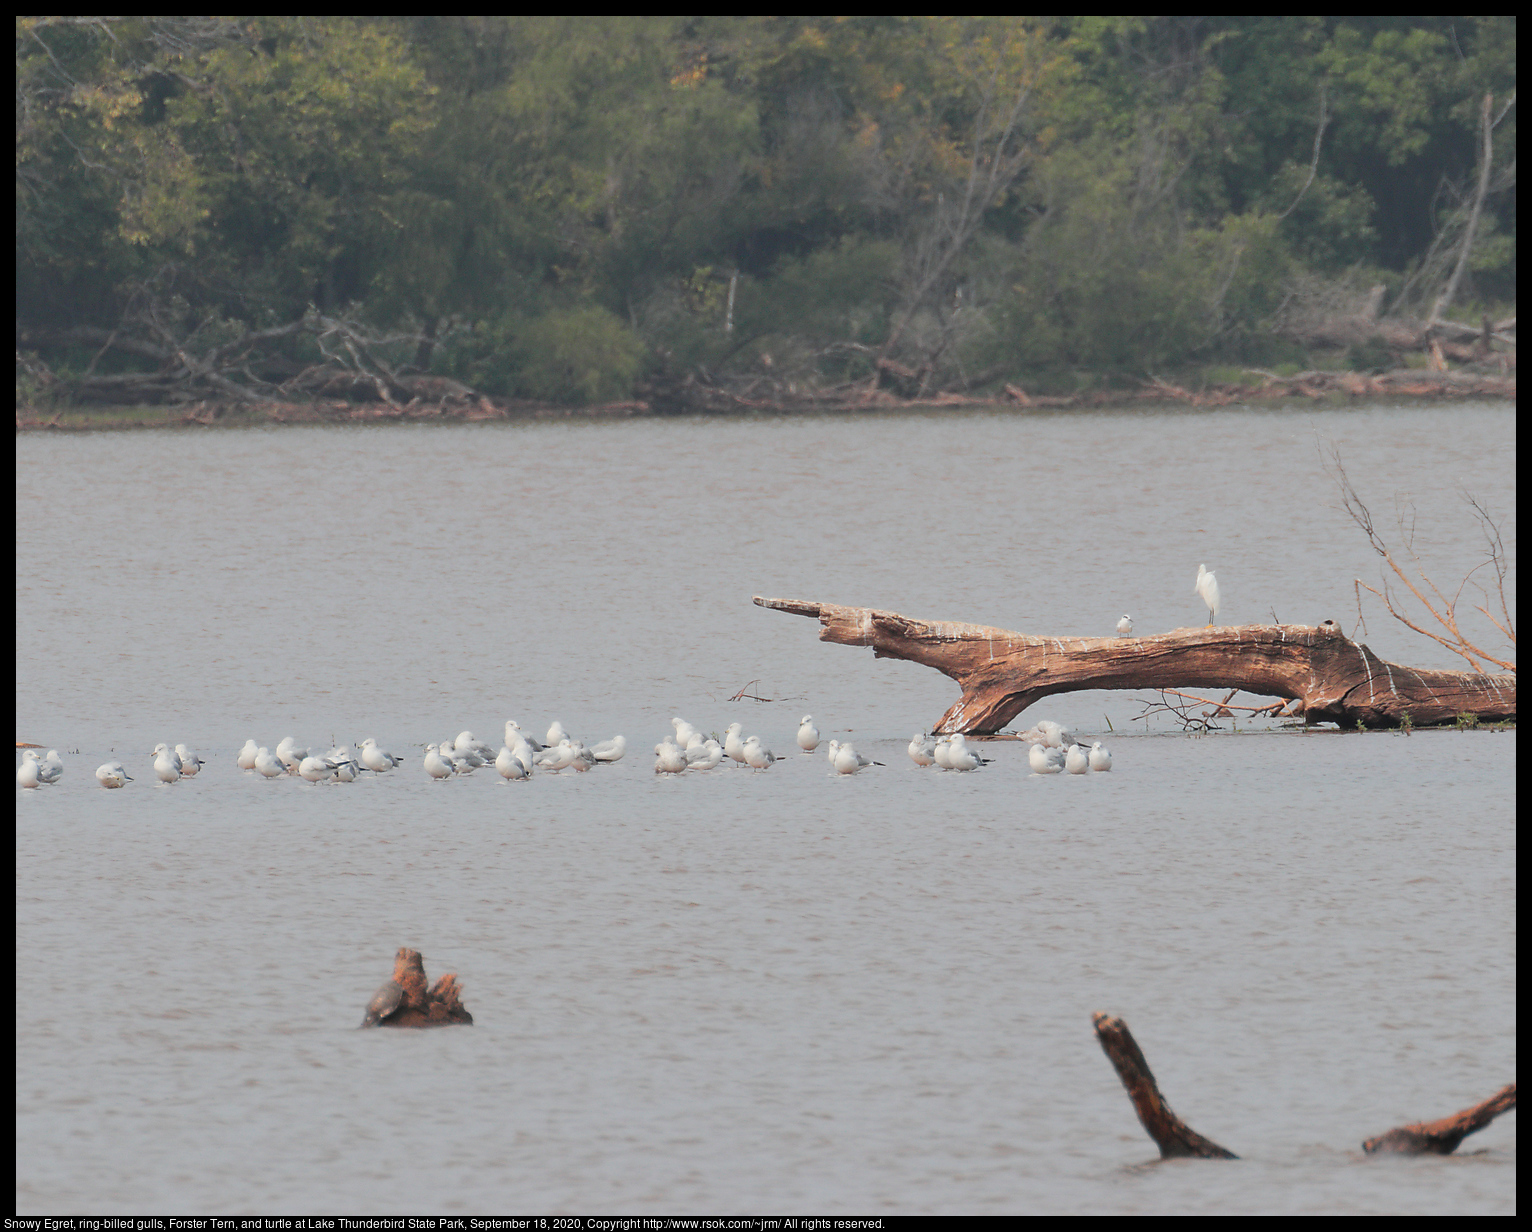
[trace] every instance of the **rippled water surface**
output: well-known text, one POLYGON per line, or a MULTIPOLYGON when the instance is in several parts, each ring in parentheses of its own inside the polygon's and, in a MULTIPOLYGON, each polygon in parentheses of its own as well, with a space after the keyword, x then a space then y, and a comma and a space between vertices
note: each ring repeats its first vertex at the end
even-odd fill
MULTIPOLYGON (((1514 542, 1515 409, 1473 406, 1344 410, 922 415, 93 434, 18 438, 18 737, 61 749, 68 769, 58 786, 17 793, 18 1207, 23 1212, 385 1213, 1512 1212, 1515 1113, 1442 1159, 1366 1159, 1363 1137, 1475 1103, 1515 1077, 1514 733, 1226 731, 1199 739, 1141 720, 1131 695, 1075 693, 1034 708, 1112 746, 1111 775, 1028 777, 1023 744, 986 744, 994 763, 969 776, 916 770, 903 746, 957 697, 939 673, 816 640, 816 623, 751 605, 754 593, 862 605, 1043 633, 1104 635, 1126 610, 1140 634, 1202 623, 1196 565, 1218 571, 1225 623, 1356 621, 1352 579, 1376 580, 1377 560, 1336 504, 1315 441, 1333 442, 1390 534, 1396 494, 1415 509, 1416 547, 1443 583, 1477 560, 1482 540, 1458 489, 1489 504, 1514 542), (496 743, 507 717, 539 731, 556 717, 587 741, 626 733, 628 758, 588 774, 429 781, 419 751, 466 728, 496 743), (1158 1163, 1089 1024, 1098 1008, 1127 1019, 1176 1111, 1243 1161, 1158 1163), (402 943, 463 980, 473 1029, 401 1033, 353 1029, 402 943), (234 751, 290 735, 323 746, 371 736, 409 758, 393 775, 329 787, 241 774, 234 751), (653 776, 650 751, 678 714, 712 731, 738 719, 783 758, 769 771, 653 776), (841 779, 791 741, 803 712, 888 765, 841 779), (160 741, 191 743, 209 764, 196 780, 157 786, 148 752, 160 741), (114 755, 137 777, 124 791, 99 790, 91 772, 114 755)), ((1358 638, 1392 661, 1439 668, 1462 664, 1373 610, 1358 638)))

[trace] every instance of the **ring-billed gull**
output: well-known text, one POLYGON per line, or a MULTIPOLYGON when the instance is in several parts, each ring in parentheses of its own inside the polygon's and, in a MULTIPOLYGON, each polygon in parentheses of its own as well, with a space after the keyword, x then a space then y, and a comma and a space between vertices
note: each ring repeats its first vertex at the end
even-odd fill
POLYGON ((1117 622, 1116 631, 1118 636, 1130 636, 1132 633, 1132 621, 1130 615, 1124 614, 1121 619, 1117 622))
POLYGON ((183 743, 178 743, 175 747, 176 756, 180 763, 182 777, 194 777, 199 771, 203 763, 193 750, 183 743))
POLYGON ((682 773, 689 767, 683 750, 671 740, 668 739, 655 746, 656 759, 655 774, 665 773, 670 774, 682 773))
POLYGON ((252 738, 247 740, 244 746, 237 755, 237 763, 240 769, 252 772, 255 768, 255 761, 259 748, 256 741, 252 738))
POLYGON ((176 754, 164 743, 160 743, 154 749, 154 768, 157 778, 163 783, 174 783, 181 778, 181 767, 176 754))
POLYGON ((1110 771, 1112 764, 1112 754, 1099 742, 1094 742, 1088 755, 1089 766, 1092 771, 1110 771))
POLYGON ((543 746, 532 736, 522 731, 519 724, 514 720, 507 720, 505 726, 505 745, 515 751, 518 740, 524 741, 529 745, 533 752, 540 751, 543 746))
POLYGON ((1220 607, 1220 594, 1218 584, 1214 573, 1207 570, 1205 564, 1200 564, 1194 590, 1203 600, 1209 611, 1208 626, 1212 625, 1220 607))
POLYGON ((23 788, 38 788, 41 784, 41 762, 37 753, 31 749, 23 751, 23 760, 17 771, 17 777, 18 785, 23 788))
POLYGON ((51 784, 57 782, 64 772, 64 765, 57 749, 49 749, 41 762, 39 776, 44 784, 51 784))
POLYGON ((323 756, 312 754, 301 760, 299 767, 299 775, 307 781, 315 784, 329 779, 334 776, 337 768, 334 762, 323 756))
POLYGON ((132 781, 125 768, 121 762, 112 762, 101 765, 95 772, 95 777, 103 788, 122 788, 127 781, 132 781))
POLYGON ((611 740, 599 743, 592 747, 590 751, 595 761, 607 763, 613 763, 622 759, 625 754, 627 745, 625 736, 619 734, 611 740))
POLYGON ((936 743, 934 736, 927 733, 916 732, 908 745, 908 755, 918 766, 927 767, 935 764, 934 754, 936 743))
POLYGON ((296 774, 303 758, 307 756, 310 751, 307 747, 301 748, 297 747, 295 738, 288 736, 280 741, 275 750, 275 756, 287 768, 288 772, 296 774))
POLYGON ((563 740, 571 738, 561 722, 555 719, 549 728, 544 742, 546 747, 554 747, 560 744, 563 740))
POLYGON ((1064 769, 1064 755, 1062 751, 1042 744, 1033 744, 1029 751, 1029 763, 1033 774, 1048 775, 1061 773, 1064 769))
POLYGON ((1080 775, 1087 774, 1090 768, 1088 754, 1084 747, 1078 744, 1073 744, 1068 747, 1065 759, 1065 767, 1069 774, 1080 775))
POLYGON ((530 767, 508 747, 502 747, 495 760, 495 766, 498 772, 507 780, 522 780, 527 778, 530 773, 530 767))
POLYGON ((688 721, 678 716, 671 719, 675 732, 674 743, 683 750, 690 747, 695 737, 701 736, 700 731, 688 721))
POLYGON ((958 771, 969 771, 977 769, 984 764, 988 764, 988 759, 983 758, 976 750, 969 749, 966 744, 966 738, 962 732, 954 734, 949 743, 948 759, 951 769, 958 771))
POLYGON ((935 763, 940 769, 949 770, 953 768, 951 759, 952 747, 952 739, 950 735, 944 735, 935 742, 932 755, 935 763))
POLYGON ((549 747, 535 757, 535 765, 552 772, 557 772, 572 765, 578 756, 578 751, 573 742, 566 735, 557 745, 549 747))
POLYGON ((423 762, 425 770, 433 779, 442 780, 453 776, 455 769, 453 762, 442 756, 435 744, 426 746, 423 762))
POLYGON ((744 742, 741 738, 742 724, 736 722, 728 726, 725 731, 724 751, 736 763, 744 764, 746 760, 744 749, 744 742))
POLYGON ((286 768, 279 759, 264 746, 258 749, 254 764, 256 771, 269 779, 287 774, 286 768))
POLYGON ((376 773, 382 773, 392 769, 399 764, 399 759, 392 754, 380 748, 374 737, 368 737, 363 742, 360 749, 361 765, 376 773))
POLYGON ((747 763, 755 770, 766 770, 776 761, 774 754, 763 746, 758 736, 752 736, 743 744, 747 763))
POLYGON ((722 761, 724 754, 722 747, 716 740, 710 739, 685 751, 688 768, 695 770, 706 770, 714 768, 722 761))
POLYGON ((814 726, 811 715, 805 715, 802 719, 796 738, 799 747, 805 752, 811 753, 816 750, 820 740, 819 730, 814 726))
POLYGON ((460 754, 470 752, 481 759, 481 764, 487 764, 495 760, 496 752, 483 742, 474 737, 471 732, 465 730, 458 735, 454 743, 454 750, 460 754))

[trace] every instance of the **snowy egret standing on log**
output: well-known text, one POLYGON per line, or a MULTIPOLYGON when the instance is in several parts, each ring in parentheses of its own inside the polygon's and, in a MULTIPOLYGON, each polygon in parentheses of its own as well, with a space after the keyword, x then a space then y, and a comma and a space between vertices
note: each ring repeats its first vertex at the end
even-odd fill
POLYGON ((1207 570, 1205 564, 1200 564, 1194 590, 1203 600, 1210 612, 1208 625, 1211 626, 1220 606, 1220 596, 1215 574, 1207 570))

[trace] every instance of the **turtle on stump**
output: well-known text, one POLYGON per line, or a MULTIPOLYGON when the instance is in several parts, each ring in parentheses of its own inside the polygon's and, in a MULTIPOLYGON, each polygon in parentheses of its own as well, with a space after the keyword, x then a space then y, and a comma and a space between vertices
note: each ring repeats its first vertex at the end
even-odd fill
POLYGON ((455 974, 443 975, 428 989, 421 952, 402 946, 397 952, 393 977, 379 988, 369 1003, 361 1028, 378 1026, 419 1028, 452 1025, 472 1025, 473 1018, 460 1001, 461 987, 455 974))

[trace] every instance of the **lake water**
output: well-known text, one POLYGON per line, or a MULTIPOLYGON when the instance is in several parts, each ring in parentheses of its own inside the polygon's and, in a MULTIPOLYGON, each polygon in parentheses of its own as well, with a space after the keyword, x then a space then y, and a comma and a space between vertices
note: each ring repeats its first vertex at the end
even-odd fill
MULTIPOLYGON (((1023 744, 985 744, 994 763, 971 775, 917 770, 903 746, 956 699, 955 685, 932 670, 817 641, 817 623, 751 605, 754 594, 873 606, 1036 633, 1103 635, 1128 611, 1139 634, 1203 623, 1196 565, 1218 571, 1225 623, 1356 621, 1353 578, 1377 583, 1377 559, 1338 505, 1315 444, 1333 442, 1390 537, 1396 494, 1415 508, 1417 550, 1443 586, 1479 559, 1482 540, 1458 489, 1489 505, 1514 545, 1515 408, 1476 405, 1347 409, 925 414, 153 432, 18 437, 17 736, 64 752, 60 784, 17 794, 18 1210, 25 1213, 850 1213, 1513 1212, 1516 1115, 1509 1114, 1445 1159, 1368 1159, 1362 1138, 1476 1103, 1515 1077, 1515 733, 1180 732, 1124 693, 1066 694, 1019 716, 1057 718, 1113 748, 1112 774, 1029 778, 1023 744), (631 751, 618 765, 506 785, 491 770, 437 784, 421 769, 421 747, 469 729, 495 744, 508 717, 539 733, 555 717, 588 741, 626 733, 631 751), (1148 1163, 1156 1157, 1090 1027, 1095 1009, 1127 1020, 1175 1110, 1242 1161, 1148 1163), (421 949, 429 977, 456 970, 476 1026, 428 1033, 354 1030, 400 944, 421 949), (343 786, 255 778, 233 765, 239 745, 289 736, 322 746, 372 736, 408 759, 396 773, 343 786), (678 714, 713 732, 739 720, 783 759, 769 771, 654 776, 650 751, 678 714), (792 745, 801 714, 887 764, 844 779, 792 745), (187 741, 210 763, 194 781, 157 785, 149 750, 187 741), (92 770, 116 755, 136 778, 124 791, 101 791, 92 770)), ((1363 640, 1387 659, 1428 668, 1463 664, 1370 606, 1363 640)))

